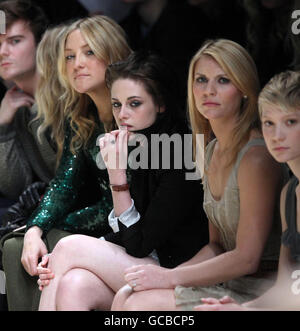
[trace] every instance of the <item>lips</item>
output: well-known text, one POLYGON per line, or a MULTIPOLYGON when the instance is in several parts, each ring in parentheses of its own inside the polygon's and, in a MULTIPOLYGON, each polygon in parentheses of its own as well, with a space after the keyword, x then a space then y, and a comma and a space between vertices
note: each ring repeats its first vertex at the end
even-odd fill
POLYGON ((86 74, 78 74, 73 78, 77 79, 87 77, 91 75, 86 74))
POLYGON ((276 152, 284 151, 290 148, 287 147, 279 146, 274 148, 273 147, 273 151, 278 151, 276 152))
POLYGON ((206 101, 202 104, 205 106, 219 106, 220 104, 216 102, 210 101, 206 101))
POLYGON ((129 128, 133 127, 130 125, 125 123, 121 123, 120 126, 129 128))
POLYGON ((13 63, 6 62, 2 62, 1 65, 1 67, 3 67, 11 65, 13 63))

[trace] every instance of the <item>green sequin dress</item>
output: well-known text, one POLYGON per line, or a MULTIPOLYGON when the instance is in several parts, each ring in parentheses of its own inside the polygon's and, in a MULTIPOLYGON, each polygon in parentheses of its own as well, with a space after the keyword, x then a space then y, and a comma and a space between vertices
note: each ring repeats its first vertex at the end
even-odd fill
POLYGON ((54 228, 74 233, 84 234, 99 237, 111 231, 108 222, 108 215, 113 206, 107 171, 98 169, 96 162, 96 158, 100 148, 96 145, 97 137, 105 132, 102 124, 98 122, 90 139, 86 147, 78 151, 74 156, 70 150, 70 144, 72 137, 72 131, 69 125, 67 126, 64 146, 61 160, 54 179, 50 183, 49 188, 46 192, 42 200, 27 222, 27 228, 34 226, 40 227, 43 231, 43 236, 47 234, 52 228, 54 228))

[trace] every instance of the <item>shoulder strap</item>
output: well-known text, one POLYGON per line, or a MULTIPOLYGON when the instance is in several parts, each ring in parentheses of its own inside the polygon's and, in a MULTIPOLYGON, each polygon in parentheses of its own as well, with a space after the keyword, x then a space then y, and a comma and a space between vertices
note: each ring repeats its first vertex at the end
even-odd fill
POLYGON ((263 138, 256 138, 251 140, 240 150, 240 151, 238 154, 237 159, 235 163, 234 168, 235 172, 237 172, 241 161, 244 156, 249 149, 250 147, 255 146, 265 146, 265 142, 263 138))
POLYGON ((296 204, 296 195, 295 191, 298 184, 298 179, 294 176, 290 181, 288 185, 286 196, 285 209, 285 213, 287 225, 289 229, 292 233, 296 232, 296 204))
POLYGON ((206 168, 207 168, 209 164, 215 147, 217 140, 218 139, 214 139, 206 146, 205 153, 205 164, 206 168))

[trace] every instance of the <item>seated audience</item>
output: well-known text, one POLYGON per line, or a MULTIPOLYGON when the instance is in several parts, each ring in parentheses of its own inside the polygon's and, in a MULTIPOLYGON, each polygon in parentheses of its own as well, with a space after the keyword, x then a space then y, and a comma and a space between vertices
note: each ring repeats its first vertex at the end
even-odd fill
POLYGON ((47 20, 45 15, 39 7, 22 0, 1 1, 0 10, 5 13, 6 33, 0 35, 0 75, 3 80, 9 81, 13 84, 6 92, 1 102, 0 111, 0 224, 1 227, 1 217, 12 204, 17 201, 22 192, 32 183, 38 181, 47 183, 53 178, 55 170, 56 150, 49 136, 45 134, 38 141, 37 136, 38 121, 33 121, 37 113, 37 108, 35 100, 35 95, 38 79, 38 73, 36 69, 36 49, 47 26, 47 20))
MULTIPOLYGON (((111 92, 111 102, 114 116, 119 129, 106 134, 99 142, 102 158, 107 168, 113 199, 113 209, 109 216, 108 221, 113 231, 99 240, 90 236, 76 235, 65 238, 58 242, 51 255, 44 258, 39 267, 40 277, 38 283, 42 291, 39 310, 89 310, 93 309, 106 310, 110 309, 115 294, 125 283, 123 275, 126 268, 138 264, 160 265, 165 268, 173 268, 191 258, 202 247, 207 243, 207 222, 203 212, 200 180, 186 180, 187 170, 184 165, 183 156, 186 151, 183 143, 184 135, 190 133, 177 101, 177 87, 173 72, 161 58, 153 54, 141 52, 131 54, 127 60, 110 65, 106 73, 106 80, 111 92), (178 153, 183 157, 178 164, 178 153), (155 143, 158 136, 162 143, 155 143)), ((132 287, 140 286, 132 282, 132 287)))
POLYGON ((280 244, 280 221, 276 209, 280 191, 284 180, 284 171, 268 152, 261 134, 258 118, 257 101, 259 90, 259 83, 255 64, 245 49, 235 42, 221 39, 205 43, 192 59, 189 72, 188 93, 189 110, 193 134, 204 133, 207 144, 205 155, 205 170, 203 179, 204 195, 204 208, 209 220, 209 243, 188 261, 172 269, 168 269, 155 265, 137 265, 127 269, 124 275, 127 285, 117 293, 112 308, 114 310, 191 310, 204 296, 215 296, 220 297, 229 292, 236 300, 243 302, 255 297, 273 284, 272 280, 266 280, 261 276, 276 271, 280 244), (135 285, 132 292, 128 290, 128 285, 135 285), (213 133, 215 139, 209 141, 213 133))
POLYGON ((300 76, 299 72, 286 71, 275 76, 269 81, 260 94, 259 99, 259 107, 263 134, 270 154, 279 162, 286 162, 294 175, 282 190, 280 206, 281 207, 282 233, 282 241, 277 279, 276 284, 268 291, 258 298, 240 305, 229 297, 225 297, 219 300, 213 298, 203 299, 203 305, 196 307, 197 310, 300 310, 299 281, 300 243, 299 230, 299 216, 297 216, 297 203, 300 199, 299 194, 299 187, 300 169, 298 164, 300 155, 299 141, 300 133, 300 76))
POLYGON ((112 207, 112 201, 107 172, 98 168, 95 162, 98 152, 96 141, 97 137, 113 127, 113 118, 109 93, 105 83, 105 70, 109 63, 125 59, 131 51, 127 44, 123 30, 112 20, 104 16, 97 16, 76 21, 61 31, 55 29, 47 33, 39 50, 41 57, 46 56, 44 60, 39 61, 41 75, 47 75, 52 68, 55 76, 58 64, 60 77, 49 80, 41 79, 37 97, 42 107, 40 115, 44 122, 40 132, 46 132, 48 128, 52 128, 57 147, 59 162, 55 177, 52 181, 41 202, 28 220, 25 238, 19 237, 4 242, 3 263, 7 279, 8 304, 10 310, 28 310, 37 309, 39 298, 36 283, 37 268, 39 259, 50 251, 61 237, 71 233, 82 233, 98 237, 108 232, 107 217, 112 207), (56 81, 58 91, 61 83, 63 91, 59 96, 53 86, 56 81))

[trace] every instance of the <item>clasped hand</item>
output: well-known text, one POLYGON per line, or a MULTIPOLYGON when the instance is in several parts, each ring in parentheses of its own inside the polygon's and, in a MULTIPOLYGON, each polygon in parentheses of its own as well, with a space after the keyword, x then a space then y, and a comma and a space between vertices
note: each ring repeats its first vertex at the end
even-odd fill
POLYGON ((104 137, 100 138, 99 142, 100 150, 102 157, 108 171, 115 170, 123 170, 127 168, 128 150, 128 138, 130 134, 127 129, 127 126, 119 130, 115 130, 109 133, 106 133, 104 137))
POLYGON ((128 285, 135 291, 140 291, 153 289, 157 288, 161 289, 164 288, 172 288, 171 282, 168 276, 168 271, 170 270, 165 268, 150 264, 148 265, 137 265, 126 269, 124 278, 128 285))
POLYGON ((38 264, 37 270, 39 277, 38 281, 37 282, 39 286, 39 290, 42 291, 45 286, 49 285, 50 281, 50 280, 54 278, 54 274, 52 272, 48 267, 49 258, 50 254, 47 254, 42 257, 42 261, 38 264))

